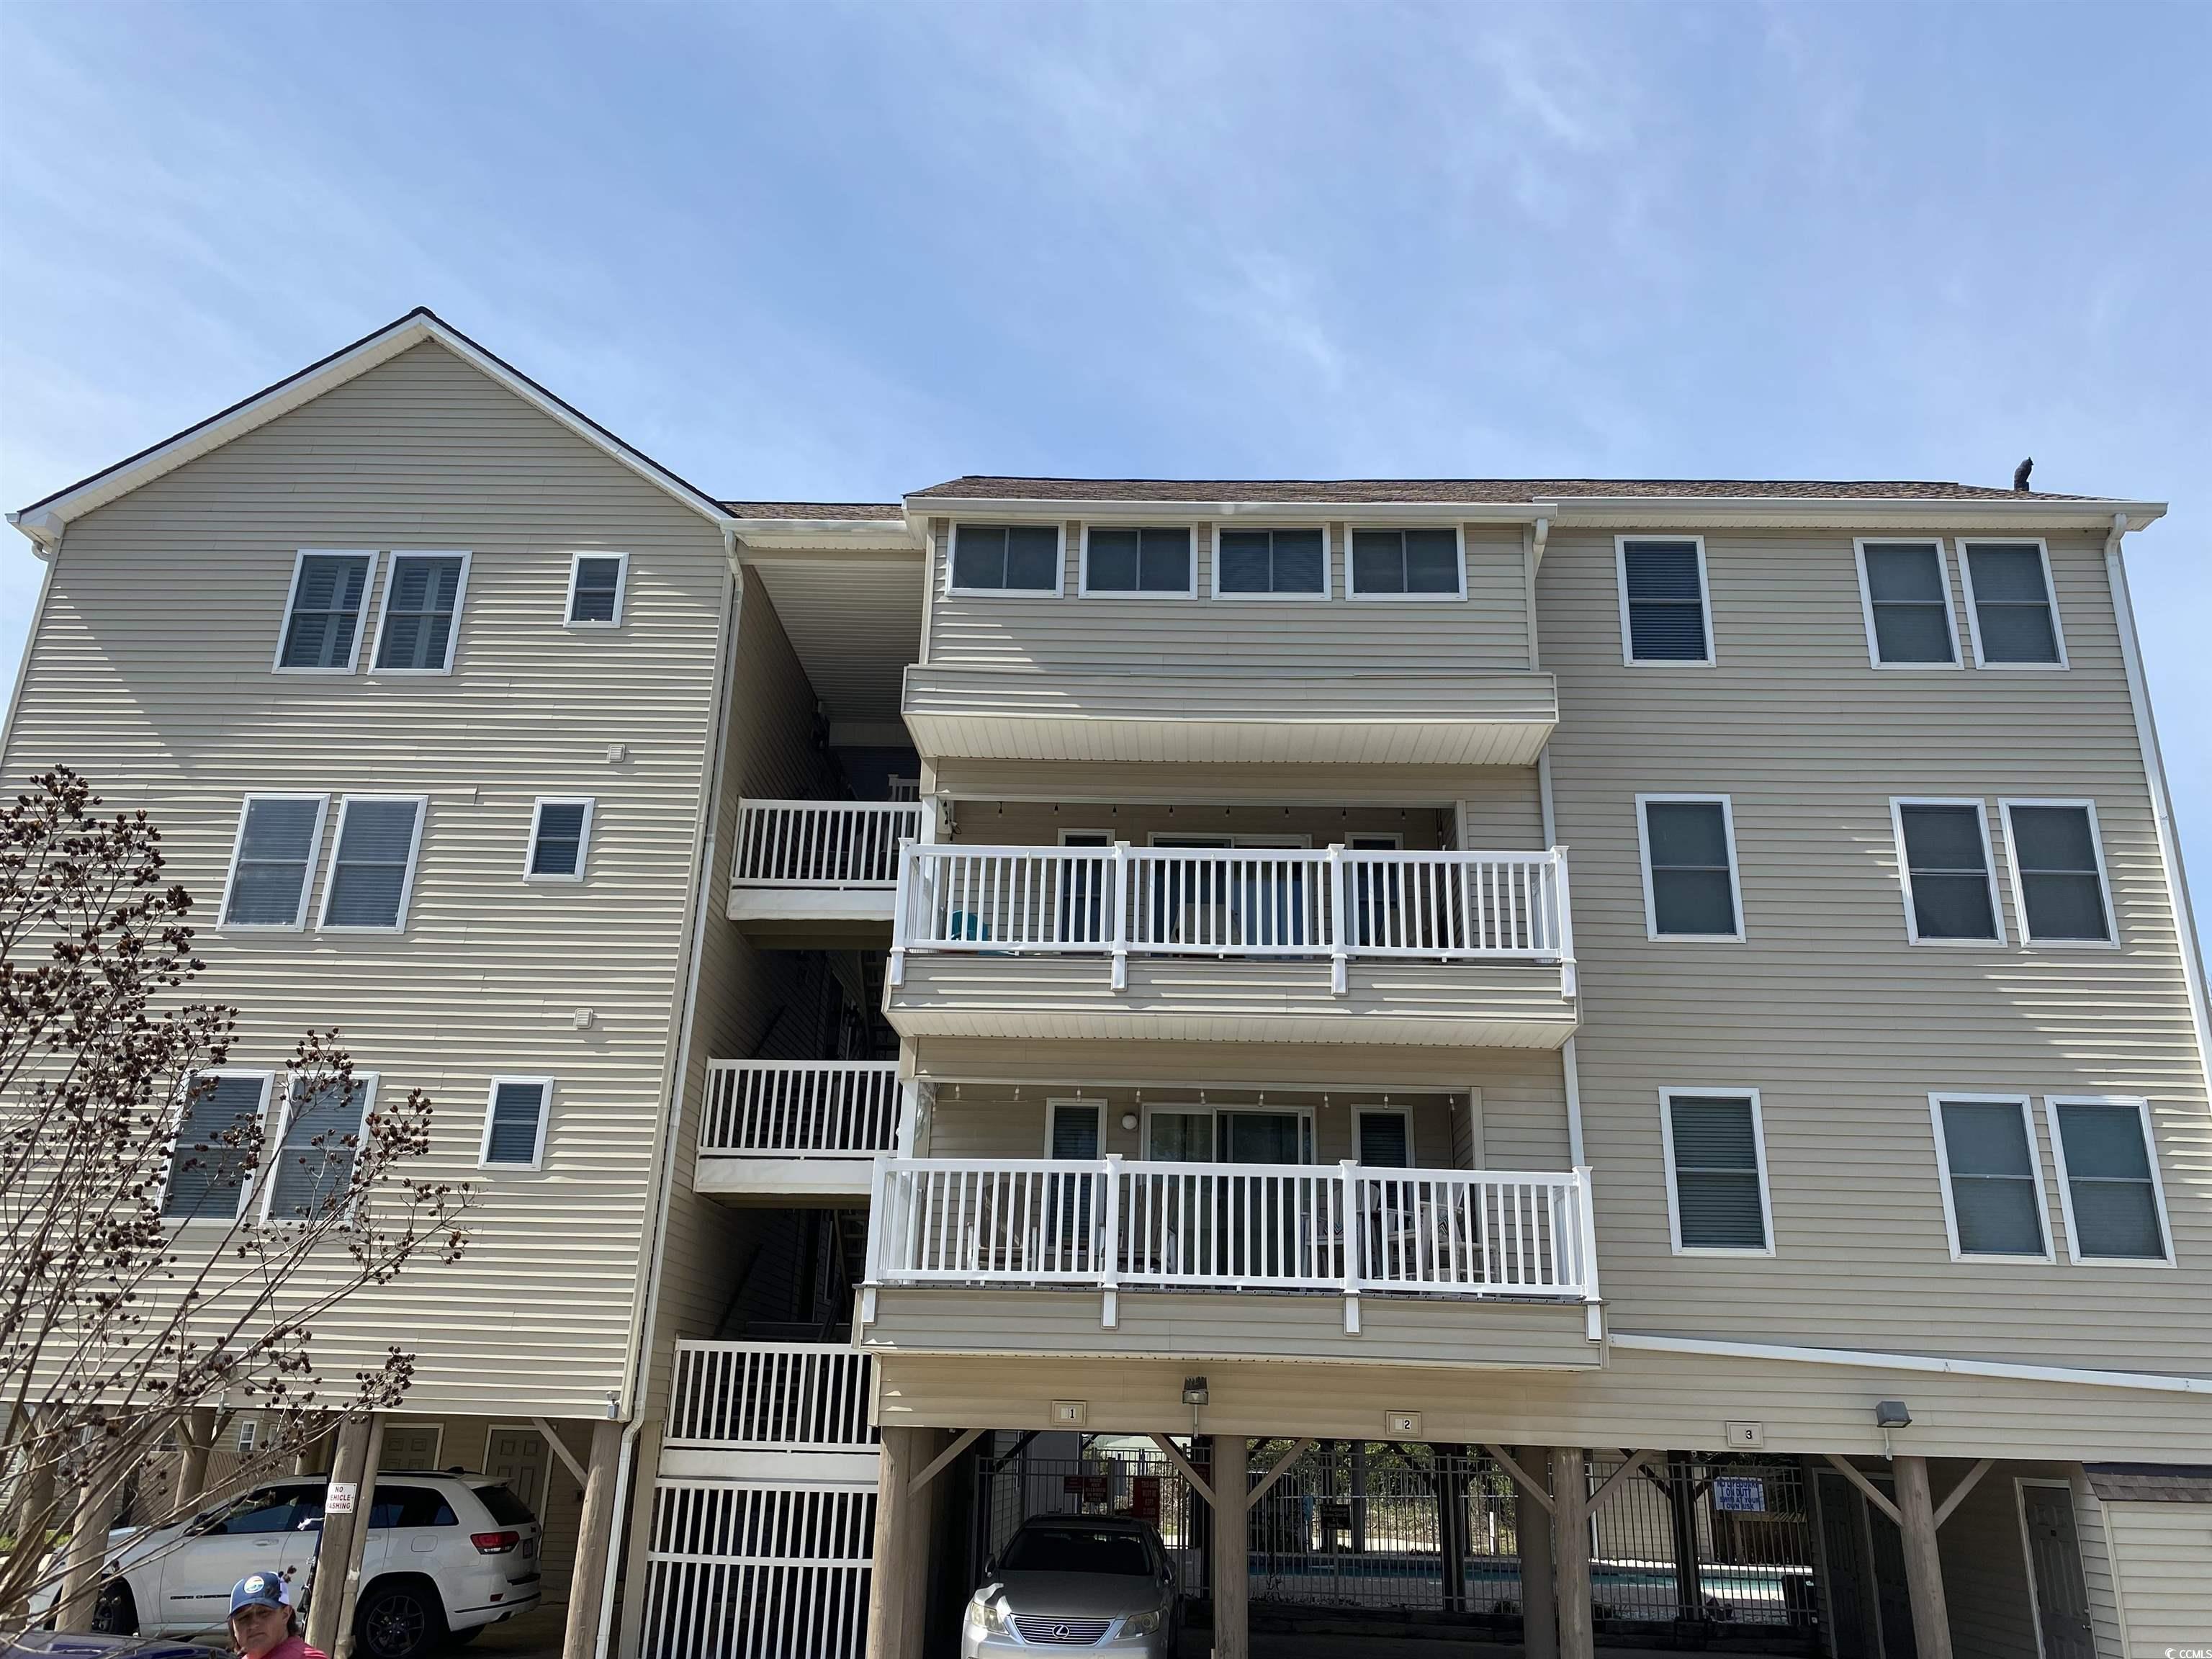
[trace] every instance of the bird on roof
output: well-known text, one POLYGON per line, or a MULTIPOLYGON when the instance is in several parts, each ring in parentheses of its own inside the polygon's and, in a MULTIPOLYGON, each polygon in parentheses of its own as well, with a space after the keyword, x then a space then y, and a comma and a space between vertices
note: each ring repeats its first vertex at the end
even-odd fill
POLYGON ((2013 488, 2015 491, 2025 492, 2029 489, 2029 480, 2035 462, 2031 457, 2021 461, 2016 468, 2013 478, 2013 488))

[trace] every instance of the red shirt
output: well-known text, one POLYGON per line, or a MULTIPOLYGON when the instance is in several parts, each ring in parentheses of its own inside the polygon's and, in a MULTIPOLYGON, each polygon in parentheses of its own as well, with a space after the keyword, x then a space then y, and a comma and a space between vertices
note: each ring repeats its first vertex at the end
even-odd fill
POLYGON ((320 1650, 308 1645, 303 1637, 294 1636, 286 1638, 264 1656, 263 1659, 329 1659, 329 1656, 320 1650))

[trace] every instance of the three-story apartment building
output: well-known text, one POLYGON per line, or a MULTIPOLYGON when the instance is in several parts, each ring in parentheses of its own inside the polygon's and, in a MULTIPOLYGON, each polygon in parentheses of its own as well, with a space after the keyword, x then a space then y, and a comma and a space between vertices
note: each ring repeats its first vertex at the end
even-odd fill
POLYGON ((345 1339, 375 1352, 403 1326, 423 1354, 408 1430, 576 1443, 568 1653, 936 1655, 963 1640, 1113 1644, 1119 1630, 1029 1631, 972 1590, 1023 1516, 1066 1509, 1153 1519, 1228 1656, 1274 1602, 1455 1619, 1570 1656, 1613 1633, 1863 1656, 2151 1654, 2212 1633, 2212 1154, 2204 997, 2129 608, 2121 544, 2156 504, 1923 483, 958 479, 880 506, 720 501, 674 477, 442 324, 420 313, 189 434, 15 515, 50 564, 3 759, 10 780, 61 759, 161 819, 186 884, 222 902, 205 954, 269 1047, 334 1023, 380 1082, 453 1101, 450 1160, 483 1184, 481 1237, 461 1267, 354 1310, 345 1339), (401 870, 360 918, 356 866, 401 870))

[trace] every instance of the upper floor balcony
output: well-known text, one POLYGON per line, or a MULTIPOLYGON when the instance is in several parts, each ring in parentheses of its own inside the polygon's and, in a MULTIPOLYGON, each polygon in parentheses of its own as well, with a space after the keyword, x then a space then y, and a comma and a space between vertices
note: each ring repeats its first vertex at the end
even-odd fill
POLYGON ((901 853, 886 992, 886 1017, 905 1036, 1119 1037, 1181 1040, 1555 1048, 1574 1030, 1577 1001, 1566 865, 1563 852, 1452 852, 1350 848, 1137 846, 1121 841, 1101 846, 909 845, 901 853))
POLYGON ((694 1190, 734 1204, 789 1206, 817 1202, 857 1202, 869 1194, 872 1159, 896 1149, 900 1105, 896 1061, 749 1060, 710 1061, 693 1178, 694 1190))
POLYGON ((843 945, 881 946, 891 924, 900 843, 920 836, 922 807, 913 799, 873 802, 746 799, 741 801, 727 913, 756 942, 774 948, 824 948, 843 945))

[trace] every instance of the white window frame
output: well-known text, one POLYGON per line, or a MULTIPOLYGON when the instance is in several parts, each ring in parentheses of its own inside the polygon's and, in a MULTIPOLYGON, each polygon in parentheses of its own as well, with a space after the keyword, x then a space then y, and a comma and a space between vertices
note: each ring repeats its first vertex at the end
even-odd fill
POLYGON ((585 880, 595 813, 595 797, 536 797, 522 863, 521 879, 529 884, 581 884, 585 880), (544 810, 550 805, 580 805, 585 809, 580 831, 576 868, 574 874, 532 872, 544 810))
POLYGON ((337 829, 331 836, 316 927, 318 933, 394 935, 404 934, 409 925, 411 901, 427 822, 428 797, 425 794, 363 793, 340 796, 337 829), (348 809, 355 800, 369 804, 414 802, 416 808, 394 924, 386 927, 331 923, 328 918, 348 809))
MULTIPOLYGON (((171 1117, 170 1131, 157 1188, 150 1196, 155 1212, 164 1225, 191 1226, 220 1221, 228 1227, 244 1216, 258 1194, 263 1169, 258 1166, 249 1171, 239 1191, 236 1207, 230 1216, 170 1217, 161 1213, 175 1160, 178 1141, 183 1132, 185 1099, 180 1095, 171 1117)), ((226 1066, 198 1069, 191 1073, 187 1091, 201 1079, 228 1077, 252 1078, 259 1080, 261 1092, 255 1115, 264 1129, 265 1154, 265 1132, 276 1073, 268 1069, 226 1066)))
POLYGON ((1214 1115, 1213 1158, 1215 1162, 1227 1164, 1221 1144, 1224 1117, 1239 1115, 1292 1116, 1299 1120, 1300 1150, 1310 1155, 1291 1166, 1238 1166, 1246 1168, 1269 1167, 1320 1168, 1318 1139, 1317 1109, 1312 1106, 1280 1105, 1252 1101, 1201 1107, 1214 1115))
POLYGON ((258 1442, 258 1418, 254 1416, 241 1416, 238 1422, 233 1443, 236 1454, 240 1456, 251 1455, 258 1442))
POLYGON ((1671 1249, 1674 1255, 1757 1259, 1774 1257, 1777 1254, 1760 1091, 1736 1086, 1678 1086, 1662 1087, 1658 1091, 1671 1249), (1682 1240, 1680 1213, 1672 1129, 1672 1103, 1676 1097, 1747 1099, 1750 1104, 1763 1228, 1766 1242, 1765 1249, 1685 1245, 1682 1240))
POLYGON ((1073 845, 1092 850, 1098 850, 1093 842, 1070 842, 1071 836, 1104 836, 1106 846, 1111 847, 1115 837, 1112 830, 1101 827, 1067 826, 1059 829, 1057 844, 1063 847, 1073 845))
POLYGON ((2147 1097, 2065 1094, 2044 1096, 2045 1113, 2067 1232, 2069 1260, 2074 1265, 2120 1268, 2172 1268, 2178 1265, 2177 1248, 2164 1189, 2154 1121, 2147 1097), (2137 1112, 2165 1255, 2161 1257, 2088 1256, 2081 1252, 2075 1221, 2063 1139, 2057 1109, 2064 1104, 2135 1108, 2137 1112))
POLYGON ((1717 637, 1710 592, 1705 538, 1701 534, 1676 534, 1658 531, 1616 534, 1616 580, 1623 666, 1686 669, 1713 668, 1717 666, 1717 637), (1639 659, 1633 655, 1633 638, 1626 572, 1626 546, 1631 540, 1643 542, 1689 542, 1695 545, 1700 602, 1704 617, 1707 654, 1701 659, 1639 659))
POLYGON ((390 549, 386 578, 379 605, 377 623, 366 670, 374 676, 417 677, 445 677, 453 674, 458 657, 472 555, 465 549, 390 549), (445 665, 439 668, 380 668, 376 665, 386 630, 399 562, 405 558, 459 558, 460 566, 445 665))
POLYGON ((542 1170, 544 1154, 556 1091, 556 1079, 550 1076, 495 1075, 489 1079, 483 1135, 480 1141, 477 1167, 489 1171, 532 1172, 542 1170), (508 1085, 534 1085, 540 1088, 540 1104, 532 1152, 528 1162, 489 1160, 489 1153, 495 1126, 495 1113, 500 1088, 508 1085))
POLYGON ((1999 671, 2055 672, 2068 670, 2069 664, 2060 608, 2046 541, 2043 538, 1985 535, 1956 538, 1962 586, 1976 668, 1999 671), (2004 546, 2034 545, 2039 555, 2057 658, 2053 663, 1992 662, 1984 659, 1978 615, 1973 589, 1970 548, 1976 545, 2004 546))
POLYGON ((1966 661, 1957 624, 1956 606, 1945 538, 1941 537, 1854 537, 1854 550, 1870 665, 1875 670, 1887 672, 1963 672, 1966 661), (1923 548, 1932 544, 1936 551, 1948 636, 1953 658, 1949 662, 1887 662, 1881 658, 1867 560, 1868 548, 1899 547, 1923 548))
POLYGON ((301 548, 297 552, 271 659, 272 673, 308 676, 349 676, 357 673, 364 636, 371 630, 366 625, 371 605, 376 600, 380 559, 379 549, 301 548), (364 578, 361 617, 355 628, 350 656, 343 666, 285 666, 282 659, 306 560, 310 556, 365 557, 368 562, 364 578))
MULTIPOLYGON (((1067 541, 1066 520, 1054 520, 1051 524, 1056 539, 1052 588, 972 588, 953 585, 957 538, 963 520, 955 520, 950 524, 945 545, 944 595, 949 597, 1036 601, 1065 597, 1067 541)), ((1041 521, 1034 518, 998 520, 975 520, 964 521, 981 528, 1034 527, 1041 521)), ((1196 547, 1194 537, 1193 564, 1195 568, 1196 547)))
POLYGON ((572 631, 612 630, 623 627, 626 613, 629 552, 621 550, 604 550, 572 552, 571 568, 562 608, 562 627, 572 631), (618 566, 612 619, 605 621, 575 619, 573 612, 582 560, 615 559, 618 566))
POLYGON ((1159 830, 1147 831, 1146 847, 1158 847, 1163 836, 1177 843, 1205 842, 1204 846, 1182 846, 1170 850, 1263 850, 1310 849, 1313 837, 1308 833, 1269 834, 1227 831, 1159 830))
POLYGON ((1218 1160, 1219 1133, 1216 1119, 1217 1109, 1209 1104, 1194 1102, 1160 1101, 1145 1103, 1141 1109, 1139 1161, 1164 1162, 1168 1160, 1154 1160, 1151 1152, 1151 1125, 1157 1114, 1204 1117, 1207 1121, 1206 1157, 1202 1162, 1211 1163, 1218 1160))
MULTIPOLYGON (((1413 1109, 1409 1107, 1386 1105, 1356 1105, 1352 1109, 1352 1151, 1356 1163, 1361 1145, 1361 1120, 1369 1115, 1397 1117, 1404 1121, 1408 1173, 1421 1168, 1415 1141, 1413 1109)), ((1361 1168, 1383 1168, 1388 1166, 1367 1166, 1361 1163, 1361 1168)))
POLYGON ((242 796, 232 851, 213 931, 251 933, 302 933, 322 859, 322 849, 331 796, 327 793, 253 792, 242 796), (257 800, 312 800, 317 803, 317 812, 294 921, 289 923, 234 923, 225 921, 242 853, 243 837, 251 805, 257 800))
POLYGON ((2119 920, 2112 899, 2102 846, 2101 830, 2094 801, 2084 799, 2003 798, 1997 802, 2003 827, 2008 865, 2022 946, 2046 949, 2076 949, 2115 951, 2119 948, 2119 920), (2025 886, 2012 820, 2012 810, 2015 807, 2084 809, 2091 836, 2096 874, 2110 937, 2106 939, 2039 939, 2032 933, 2025 895, 2025 886))
POLYGON ((1744 897, 1735 835, 1731 797, 1725 794, 1688 793, 1638 793, 1634 798, 1636 820, 1648 941, 1676 944, 1727 944, 1745 942, 1747 937, 1744 897), (1722 813, 1736 928, 1733 933, 1690 934, 1662 933, 1657 930, 1653 872, 1646 809, 1648 804, 1719 805, 1722 813))
MULTIPOLYGON (((1194 599, 1198 597, 1199 533, 1195 526, 1165 523, 1123 523, 1116 521, 1097 524, 1085 521, 1081 526, 1078 597, 1115 600, 1153 600, 1194 599), (1143 531, 1182 528, 1187 533, 1187 586, 1181 590, 1109 590, 1095 588, 1089 582, 1091 534, 1094 529, 1143 531)), ((995 592, 1030 592, 1033 590, 989 590, 995 592)))
MULTIPOLYGON (((258 1212, 260 1221, 269 1223, 280 1161, 284 1154, 284 1145, 303 1078, 293 1073, 288 1079, 286 1096, 275 1133, 269 1138, 259 1186, 258 1212)), ((360 1143, 366 1118, 373 1109, 381 1073, 356 1070, 350 1076, 362 1105, 354 1133, 357 1143, 355 1153, 356 1162, 364 1148, 360 1143)))
POLYGON ((1992 837, 1989 827, 1988 802, 1978 798, 1892 797, 1890 804, 1894 848, 1909 940, 1912 945, 1937 948, 1999 949, 2007 947, 2009 942, 1992 837), (1973 807, 1980 830, 1996 935, 1991 939, 1941 939, 1921 937, 1912 887, 1909 854, 1902 825, 1902 809, 1908 806, 1973 807))
POLYGON ((1112 1121, 1109 1117, 1110 1103, 1103 1097, 1075 1096, 1056 1096, 1047 1098, 1042 1158, 1052 1161, 1057 1115, 1062 1107, 1092 1108, 1098 1112, 1098 1157, 1103 1159, 1108 1152, 1107 1139, 1112 1121))
POLYGON ((1208 563, 1207 599, 1212 603, 1328 603, 1334 600, 1336 583, 1334 535, 1330 523, 1292 520, 1264 522, 1216 522, 1208 526, 1211 532, 1208 563), (1220 586, 1220 538, 1223 532, 1270 531, 1309 531, 1319 529, 1323 543, 1323 586, 1319 592, 1224 592, 1220 586))
POLYGON ((2028 1095, 1964 1091, 1931 1091, 1928 1097, 1934 1133, 1945 1224, 1952 1261, 1983 1263, 2052 1263, 2056 1261, 2041 1157, 2031 1098, 2028 1095), (1955 1210, 1947 1132, 1942 1109, 1945 1103, 2016 1106, 2020 1113, 2033 1170, 2037 1202, 2036 1212, 2043 1248, 2039 1254, 1999 1252, 1966 1252, 1962 1248, 1955 1210))
POLYGON ((1356 538, 1360 532, 1404 532, 1411 530, 1433 530, 1440 527, 1433 524, 1377 523, 1346 525, 1345 597, 1351 601, 1373 603, 1417 603, 1462 602, 1468 598, 1468 557, 1464 524, 1456 522, 1450 526, 1456 550, 1455 571, 1457 578, 1456 591, 1437 592, 1360 592, 1356 585, 1356 538))

